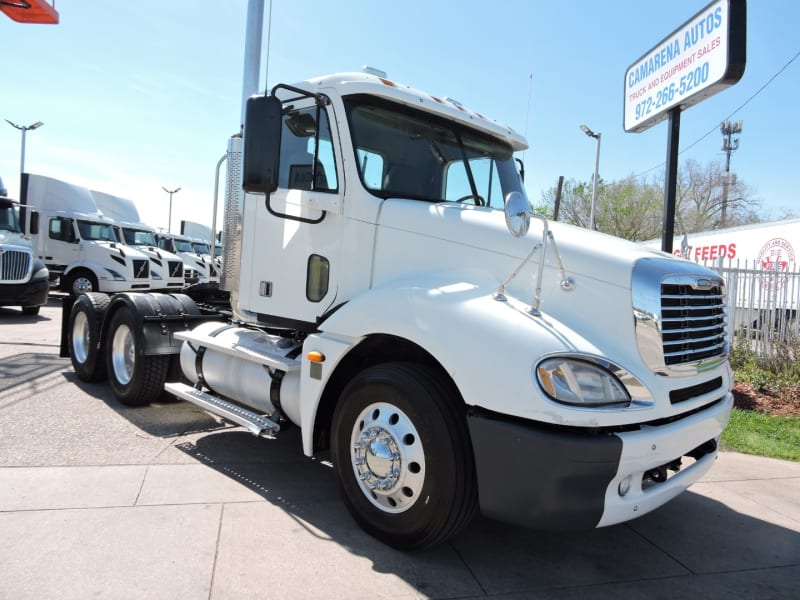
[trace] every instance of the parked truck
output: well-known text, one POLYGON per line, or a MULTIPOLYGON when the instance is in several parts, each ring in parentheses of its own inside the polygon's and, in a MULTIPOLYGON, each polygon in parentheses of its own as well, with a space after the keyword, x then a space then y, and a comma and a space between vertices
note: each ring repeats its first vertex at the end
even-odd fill
POLYGON ((120 243, 113 229, 113 221, 100 212, 89 189, 50 177, 26 173, 22 177, 21 205, 37 207, 43 227, 36 232, 26 230, 31 235, 36 253, 49 269, 51 278, 58 278, 62 290, 74 294, 92 291, 111 292, 132 291, 146 291, 150 289, 149 260, 145 255, 120 243))
POLYGON ((385 543, 403 549, 430 547, 455 535, 477 514, 534 528, 576 529, 602 527, 629 520, 655 510, 702 477, 714 463, 732 405, 723 280, 707 268, 606 235, 532 215, 514 155, 528 145, 521 135, 451 99, 434 96, 371 73, 344 73, 273 87, 269 93, 248 99, 243 131, 229 139, 225 209, 223 289, 230 291, 230 310, 214 310, 183 294, 84 294, 65 306, 65 348, 80 379, 107 378, 116 397, 126 405, 146 405, 165 390, 265 437, 274 437, 290 425, 298 426, 305 455, 329 452, 343 500, 357 524, 385 543))
POLYGON ((135 204, 132 200, 97 191, 91 190, 96 204, 102 213, 115 221, 115 227, 119 240, 126 245, 136 249, 148 257, 151 283, 151 290, 158 291, 179 291, 185 287, 184 268, 183 260, 175 254, 159 248, 156 239, 156 229, 142 222, 135 204))
MULTIPOLYGON (((30 238, 23 234, 23 229, 20 225, 20 213, 18 203, 7 197, 7 192, 0 178, 0 306, 20 306, 24 315, 37 315, 41 306, 47 303, 49 288, 49 272, 44 263, 34 255, 30 238)), ((27 218, 35 221, 31 227, 34 231, 38 231, 38 217, 29 213, 27 218)))
POLYGON ((159 231, 156 235, 156 241, 159 248, 177 255, 184 261, 186 284, 206 284, 219 282, 218 270, 208 254, 201 253, 195 245, 197 241, 187 236, 159 231))

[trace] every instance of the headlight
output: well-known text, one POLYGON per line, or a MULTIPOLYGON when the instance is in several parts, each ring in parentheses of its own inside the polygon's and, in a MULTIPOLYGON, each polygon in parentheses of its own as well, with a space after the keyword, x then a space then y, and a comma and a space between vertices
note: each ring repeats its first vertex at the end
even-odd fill
POLYGON ((49 271, 46 267, 42 267, 33 273, 31 281, 45 280, 49 279, 49 271))
POLYGON ((601 367, 588 362, 562 357, 554 357, 542 361, 536 368, 537 380, 545 392, 555 401, 566 404, 583 407, 626 407, 630 405, 631 397, 620 382, 613 374, 601 367))

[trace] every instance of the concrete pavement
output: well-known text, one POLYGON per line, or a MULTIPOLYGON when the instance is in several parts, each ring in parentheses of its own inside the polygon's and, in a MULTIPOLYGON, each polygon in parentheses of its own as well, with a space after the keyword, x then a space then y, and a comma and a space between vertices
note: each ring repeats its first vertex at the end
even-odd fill
POLYGON ((430 551, 409 554, 392 550, 360 531, 338 499, 331 465, 322 457, 312 460, 303 456, 297 429, 284 432, 275 440, 258 439, 183 402, 167 402, 140 409, 129 409, 116 402, 105 384, 86 384, 76 379, 67 359, 58 358, 59 307, 53 302, 36 317, 23 316, 17 309, 0 309, 0 600, 93 598, 182 599, 266 598, 435 599, 720 598, 795 599, 800 593, 800 464, 724 452, 703 481, 665 507, 630 523, 591 532, 568 533, 535 532, 480 519, 451 542, 430 551))

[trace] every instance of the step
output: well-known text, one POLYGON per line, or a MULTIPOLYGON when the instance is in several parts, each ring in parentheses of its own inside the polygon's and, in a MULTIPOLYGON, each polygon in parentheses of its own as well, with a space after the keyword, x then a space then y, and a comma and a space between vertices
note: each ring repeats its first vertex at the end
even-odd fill
POLYGON ((232 346, 221 342, 217 338, 205 335, 198 334, 192 331, 180 331, 174 333, 175 339, 187 341, 198 347, 204 347, 245 360, 264 365, 271 368, 288 372, 299 370, 302 361, 298 358, 288 358, 283 355, 263 352, 258 349, 242 345, 232 346))
POLYGON ((198 406, 214 414, 247 428, 253 435, 266 437, 276 435, 280 429, 279 425, 266 416, 246 409, 238 405, 180 382, 167 382, 164 389, 173 395, 198 406))

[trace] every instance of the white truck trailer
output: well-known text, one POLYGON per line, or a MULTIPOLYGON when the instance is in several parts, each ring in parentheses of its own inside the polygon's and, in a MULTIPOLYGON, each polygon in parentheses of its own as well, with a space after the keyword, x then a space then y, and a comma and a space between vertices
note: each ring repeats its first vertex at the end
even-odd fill
MULTIPOLYGON (((0 306, 20 306, 24 315, 37 315, 41 306, 47 303, 49 288, 49 272, 43 262, 34 255, 30 238, 22 233, 23 229, 20 224, 19 204, 7 197, 2 181, 0 179, 0 306)), ((38 215, 34 216, 28 210, 28 218, 34 221, 31 227, 34 231, 38 231, 38 215)))
POLYGON ((150 262, 151 291, 179 291, 185 287, 184 268, 183 260, 174 254, 158 247, 155 228, 142 222, 135 204, 132 200, 97 191, 91 190, 96 204, 102 213, 116 222, 119 240, 126 245, 136 249, 147 256, 150 262))
POLYGON ((61 289, 72 294, 95 291, 107 292, 144 291, 150 290, 149 258, 136 250, 122 245, 117 239, 113 227, 113 221, 100 212, 90 191, 86 188, 45 176, 25 173, 22 179, 21 205, 35 207, 39 212, 43 227, 37 232, 30 231, 36 253, 49 269, 51 278, 59 276, 61 289))
MULTIPOLYGON (((714 269, 725 278, 728 285, 729 332, 764 340, 773 338, 776 333, 780 339, 785 339, 787 332, 799 333, 797 318, 800 301, 800 218, 777 221, 685 234, 674 239, 674 254, 714 269)), ((643 245, 654 248, 660 247, 660 241, 654 240, 643 245)))
POLYGON ((243 133, 229 140, 222 288, 231 292, 230 311, 211 310, 182 294, 84 294, 65 310, 65 348, 82 380, 106 375, 117 398, 127 405, 148 404, 165 390, 264 436, 277 436, 288 423, 300 427, 303 451, 310 456, 329 450, 343 499, 358 525, 384 542, 401 549, 430 547, 457 533, 477 514, 536 528, 581 529, 622 523, 656 509, 702 477, 713 464, 732 407, 731 374, 727 360, 724 281, 711 270, 619 239, 533 216, 513 154, 526 148, 524 137, 455 101, 431 95, 370 73, 343 73, 272 88, 271 93, 248 100, 243 133), (167 375, 177 362, 189 383, 167 375))

